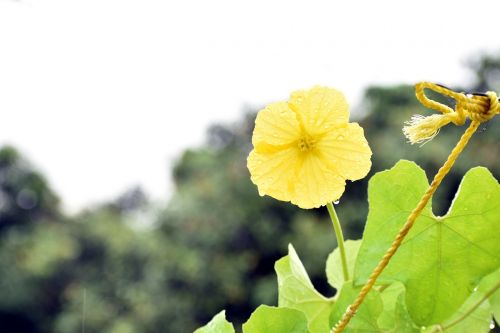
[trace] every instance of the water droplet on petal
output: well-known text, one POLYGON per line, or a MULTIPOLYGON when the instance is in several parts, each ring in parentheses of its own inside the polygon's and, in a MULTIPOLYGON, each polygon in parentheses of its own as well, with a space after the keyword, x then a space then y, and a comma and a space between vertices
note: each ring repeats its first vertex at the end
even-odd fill
POLYGON ((494 329, 495 327, 495 322, 493 321, 491 321, 490 325, 490 329, 494 329))
POLYGON ((342 140, 340 141, 344 140, 344 136, 342 135, 338 135, 336 139, 338 140, 342 140))
POLYGON ((333 202, 335 203, 333 204, 338 205, 340 202, 340 200, 337 200, 333 202))

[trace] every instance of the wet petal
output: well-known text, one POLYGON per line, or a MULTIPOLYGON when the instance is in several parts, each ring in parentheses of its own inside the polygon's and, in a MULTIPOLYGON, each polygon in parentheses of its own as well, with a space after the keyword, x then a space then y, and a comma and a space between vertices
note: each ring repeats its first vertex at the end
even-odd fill
POLYGON ((318 149, 328 165, 336 169, 343 178, 351 180, 357 180, 365 177, 371 167, 371 162, 370 158, 372 153, 367 141, 364 136, 364 130, 356 123, 349 123, 325 134, 318 143, 318 149))
POLYGON ((280 102, 276 103, 272 103, 258 113, 255 123, 255 127, 252 138, 252 142, 256 150, 266 152, 286 148, 292 143, 298 140, 300 133, 300 127, 296 117, 296 114, 291 110, 286 102, 280 102))
POLYGON ((290 201, 302 208, 316 208, 325 205, 329 202, 337 201, 345 190, 345 182, 343 178, 325 164, 320 156, 311 153, 306 155, 304 159, 297 178, 294 195, 290 201))
POLYGON ((329 202, 338 200, 344 191, 346 179, 356 180, 366 176, 371 166, 371 151, 364 137, 362 128, 357 124, 348 124, 348 105, 342 93, 334 89, 318 86, 306 91, 299 91, 292 93, 289 102, 273 103, 258 113, 252 141, 254 148, 248 159, 248 165, 253 181, 257 186, 261 195, 268 195, 283 201, 290 201, 302 208, 312 208, 322 206, 329 202))
POLYGON ((248 158, 247 163, 251 176, 252 182, 257 185, 258 189, 260 195, 269 195, 279 200, 290 201, 293 195, 296 179, 297 169, 300 165, 301 161, 299 150, 294 147, 270 153, 258 153, 255 149, 251 152, 248 158))
POLYGON ((349 115, 348 104, 343 94, 339 91, 331 88, 316 86, 309 90, 301 90, 292 93, 289 102, 290 108, 295 111, 306 132, 311 135, 321 134, 330 130, 334 127, 348 122, 349 115))

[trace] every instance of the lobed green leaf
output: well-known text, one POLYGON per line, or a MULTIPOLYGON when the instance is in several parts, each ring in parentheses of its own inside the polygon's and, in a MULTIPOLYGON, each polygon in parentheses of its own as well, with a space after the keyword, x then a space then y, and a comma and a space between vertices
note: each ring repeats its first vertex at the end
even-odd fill
MULTIPOLYGON (((399 280, 406 286, 406 303, 410 315, 418 325, 426 326, 442 322, 451 316, 464 302, 470 295, 480 279, 500 266, 500 243, 496 237, 500 226, 500 185, 486 168, 477 167, 470 170, 464 177, 449 212, 443 217, 434 216, 429 202, 377 283, 384 284, 399 280)), ((392 169, 378 173, 370 180, 368 192, 370 210, 362 242, 355 267, 355 284, 363 284, 386 251, 411 212, 417 204, 428 186, 424 171, 413 162, 400 161, 392 169)))

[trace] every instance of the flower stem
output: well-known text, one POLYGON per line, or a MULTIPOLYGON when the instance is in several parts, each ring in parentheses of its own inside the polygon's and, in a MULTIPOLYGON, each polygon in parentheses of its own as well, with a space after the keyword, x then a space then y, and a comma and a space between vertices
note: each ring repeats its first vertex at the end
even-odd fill
POLYGON ((344 240, 342 231, 340 223, 333 204, 330 202, 326 204, 331 219, 336 236, 338 246, 342 265, 344 281, 348 281, 350 279, 348 270, 346 254, 344 244, 344 240))

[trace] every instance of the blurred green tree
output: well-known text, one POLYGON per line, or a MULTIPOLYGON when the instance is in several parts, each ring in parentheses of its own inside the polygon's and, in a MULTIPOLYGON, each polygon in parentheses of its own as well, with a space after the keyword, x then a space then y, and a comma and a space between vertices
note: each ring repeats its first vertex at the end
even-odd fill
POLYGON ((59 214, 59 200, 55 193, 51 190, 47 182, 43 176, 31 166, 29 162, 22 158, 15 148, 7 146, 0 149, 0 233, 4 232, 7 228, 14 226, 18 227, 29 224, 36 220, 43 218, 57 217, 59 214))

